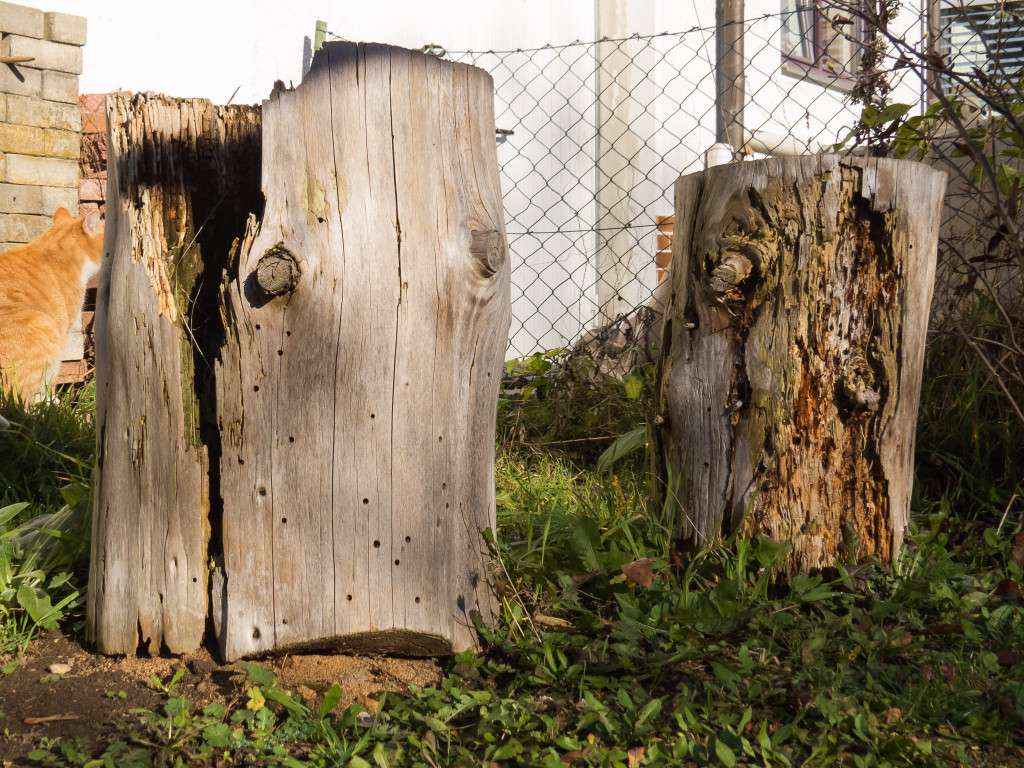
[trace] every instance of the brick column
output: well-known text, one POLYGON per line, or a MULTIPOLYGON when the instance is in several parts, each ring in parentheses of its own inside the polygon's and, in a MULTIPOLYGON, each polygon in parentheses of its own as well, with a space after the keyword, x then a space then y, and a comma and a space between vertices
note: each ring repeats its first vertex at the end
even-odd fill
POLYGON ((82 48, 86 39, 86 20, 79 16, 44 12, 30 7, 0 2, 0 55, 29 56, 32 60, 20 64, 0 66, 0 251, 28 242, 50 227, 56 208, 64 207, 73 213, 78 210, 79 160, 81 141, 81 117, 78 104, 78 77, 82 70, 82 48))

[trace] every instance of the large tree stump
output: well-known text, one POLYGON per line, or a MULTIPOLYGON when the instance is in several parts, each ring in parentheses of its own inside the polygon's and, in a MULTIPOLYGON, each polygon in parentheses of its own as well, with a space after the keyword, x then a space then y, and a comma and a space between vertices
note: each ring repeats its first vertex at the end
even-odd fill
MULTIPOLYGON (((211 600, 198 613, 208 619, 226 659, 281 649, 321 646, 411 654, 445 654, 474 644, 473 619, 490 620, 493 608, 484 530, 494 528, 494 431, 497 397, 510 318, 510 286, 494 137, 492 80, 482 70, 387 46, 331 43, 319 52, 303 83, 293 91, 278 87, 262 107, 262 190, 266 206, 246 224, 234 216, 213 215, 218 231, 230 223, 237 241, 208 256, 217 262, 203 271, 215 293, 192 306, 202 317, 196 343, 210 376, 174 379, 171 352, 149 349, 137 379, 162 371, 172 380, 162 390, 151 386, 119 394, 125 402, 198 398, 207 417, 198 449, 209 451, 208 496, 191 505, 196 532, 207 526, 211 600)), ((112 303, 106 322, 121 326, 159 303, 159 292, 138 290, 116 318, 112 303)), ((104 577, 130 566, 131 552, 94 570, 90 589, 101 590, 104 577)), ((131 474, 137 470, 127 454, 113 470, 108 453, 100 473, 131 474)), ((112 366, 108 379, 126 380, 117 355, 109 352, 97 364, 112 366)), ((120 220, 112 239, 138 242, 137 227, 123 232, 120 220)), ((108 610, 123 624, 114 606, 106 605, 90 623, 106 627, 108 610)), ((137 642, 103 643, 101 649, 133 652, 137 642)), ((154 508, 130 503, 144 519, 154 508)), ((166 218, 161 212, 146 212, 146 220, 166 218)), ((172 259, 169 242, 160 258, 172 259)), ((128 252, 113 263, 131 262, 128 252)))
POLYGON ((676 233, 661 375, 660 443, 664 499, 682 539, 699 545, 737 530, 744 535, 762 534, 793 545, 786 566, 792 572, 873 556, 887 562, 899 551, 907 521, 911 492, 916 421, 945 175, 917 162, 831 156, 781 158, 730 164, 680 178, 676 187, 676 233))

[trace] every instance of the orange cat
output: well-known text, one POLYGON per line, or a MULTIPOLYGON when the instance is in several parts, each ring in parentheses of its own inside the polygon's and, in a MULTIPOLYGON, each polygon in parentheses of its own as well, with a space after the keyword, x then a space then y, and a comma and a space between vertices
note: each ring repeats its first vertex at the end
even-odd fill
POLYGON ((103 250, 102 224, 97 213, 80 220, 73 217, 61 207, 55 213, 52 227, 32 242, 0 254, 0 387, 15 391, 26 403, 38 399, 51 386, 59 366, 59 355, 74 321, 82 307, 86 282, 99 268, 103 250))

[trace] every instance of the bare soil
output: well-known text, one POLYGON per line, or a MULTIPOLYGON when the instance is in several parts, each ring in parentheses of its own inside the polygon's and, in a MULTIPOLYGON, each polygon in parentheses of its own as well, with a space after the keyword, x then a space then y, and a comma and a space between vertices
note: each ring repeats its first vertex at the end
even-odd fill
MULTIPOLYGON (((42 737, 80 738, 90 746, 114 731, 117 721, 128 716, 133 708, 158 706, 165 698, 154 678, 164 684, 180 669, 186 670, 174 693, 201 705, 217 700, 224 701, 236 691, 235 681, 243 670, 237 665, 221 665, 205 651, 183 657, 109 658, 88 652, 73 638, 54 631, 34 639, 14 672, 0 678, 0 762, 3 767, 27 765, 26 755, 42 737), (68 664, 71 671, 55 675, 48 670, 52 664, 68 664)), ((282 683, 308 702, 313 702, 331 685, 337 681, 344 691, 342 705, 365 701, 380 691, 407 691, 410 685, 426 686, 438 682, 442 672, 433 660, 366 657, 319 654, 302 654, 266 659, 259 662, 275 671, 282 683)))

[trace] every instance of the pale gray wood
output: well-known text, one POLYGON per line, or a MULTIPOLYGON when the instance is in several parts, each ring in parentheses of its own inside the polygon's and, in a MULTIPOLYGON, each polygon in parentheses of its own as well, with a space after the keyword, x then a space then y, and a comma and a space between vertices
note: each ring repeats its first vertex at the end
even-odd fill
MULTIPOLYGON (((109 150, 105 267, 99 292, 95 326, 97 377, 97 464, 86 633, 104 653, 184 652, 196 649, 202 641, 207 617, 207 567, 210 524, 207 461, 196 382, 192 299, 213 255, 202 252, 211 232, 201 235, 206 215, 228 172, 258 144, 258 111, 247 107, 218 108, 203 100, 178 100, 160 96, 115 94, 108 98, 109 150)), ((223 216, 241 196, 224 186, 228 201, 218 206, 223 216)))
POLYGON ((222 423, 223 571, 218 636, 227 659, 275 649, 315 645, 410 653, 444 653, 473 645, 472 615, 491 618, 492 598, 483 528, 494 528, 494 419, 510 316, 510 286, 493 129, 493 84, 481 70, 386 46, 330 43, 318 53, 304 82, 296 90, 277 89, 263 106, 263 185, 267 208, 239 249, 237 273, 224 290, 229 333, 217 370, 218 407, 222 423), (298 276, 294 290, 272 295, 265 256, 276 246, 296 258, 298 276))
POLYGON ((786 567, 803 571, 872 555, 888 562, 899 552, 906 527, 913 477, 913 448, 945 175, 919 163, 871 158, 842 159, 833 155, 778 158, 725 165, 679 178, 676 187, 676 230, 661 370, 662 485, 682 539, 701 544, 738 529, 744 535, 763 534, 794 545, 786 567))

